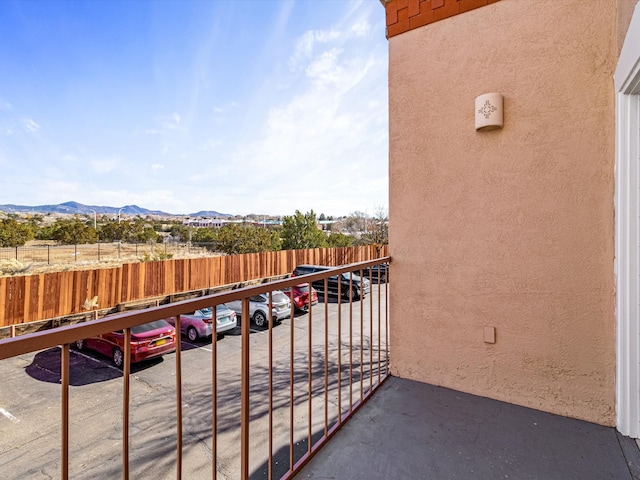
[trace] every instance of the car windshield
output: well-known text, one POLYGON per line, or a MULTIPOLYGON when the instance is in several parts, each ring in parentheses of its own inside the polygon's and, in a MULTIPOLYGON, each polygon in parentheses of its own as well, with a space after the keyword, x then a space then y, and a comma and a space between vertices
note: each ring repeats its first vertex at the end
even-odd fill
POLYGON ((170 324, 164 320, 157 320, 152 322, 151 322, 140 325, 135 326, 131 328, 131 334, 138 334, 167 327, 170 324))
MULTIPOLYGON (((360 276, 354 273, 352 276, 354 282, 355 281, 360 281, 360 276)), ((348 273, 343 273, 343 278, 347 280, 347 282, 350 278, 350 274, 348 273)))
POLYGON ((288 300, 288 298, 286 295, 279 291, 275 292, 273 292, 272 298, 272 302, 275 303, 283 302, 288 300))

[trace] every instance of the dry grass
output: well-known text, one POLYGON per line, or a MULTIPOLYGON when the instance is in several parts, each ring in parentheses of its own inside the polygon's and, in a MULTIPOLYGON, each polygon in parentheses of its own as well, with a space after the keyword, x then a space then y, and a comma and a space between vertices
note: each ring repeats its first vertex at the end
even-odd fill
POLYGON ((65 271, 86 270, 117 267, 127 263, 171 259, 197 258, 222 255, 220 253, 212 252, 202 248, 187 247, 186 245, 175 245, 167 246, 154 244, 142 245, 119 243, 68 246, 48 245, 44 242, 18 247, 17 256, 15 248, 0 248, 0 276, 27 275, 65 271))

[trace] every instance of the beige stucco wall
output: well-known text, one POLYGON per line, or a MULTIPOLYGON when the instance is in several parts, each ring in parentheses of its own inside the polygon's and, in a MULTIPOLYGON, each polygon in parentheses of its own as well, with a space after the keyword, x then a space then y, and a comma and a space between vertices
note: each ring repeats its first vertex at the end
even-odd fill
POLYGON ((390 104, 390 252, 392 257, 391 320, 392 374, 607 425, 614 425, 615 328, 614 295, 614 97, 612 75, 619 51, 620 27, 629 21, 616 0, 505 0, 390 38, 389 80, 390 104), (474 98, 488 92, 501 92, 505 98, 505 127, 501 130, 479 133, 474 130, 474 98), (496 344, 483 342, 484 326, 496 327, 496 344))

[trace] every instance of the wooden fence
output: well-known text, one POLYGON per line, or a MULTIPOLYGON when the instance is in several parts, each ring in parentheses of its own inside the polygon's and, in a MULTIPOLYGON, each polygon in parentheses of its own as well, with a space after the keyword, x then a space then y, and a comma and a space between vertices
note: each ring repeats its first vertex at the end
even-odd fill
POLYGON ((0 277, 0 327, 4 327, 83 312, 85 302, 97 296, 98 308, 111 308, 123 303, 182 292, 209 288, 290 273, 298 264, 316 264, 334 266, 373 259, 388 255, 387 246, 354 247, 281 251, 239 255, 124 264, 120 267, 92 270, 69 271, 25 276, 0 277))

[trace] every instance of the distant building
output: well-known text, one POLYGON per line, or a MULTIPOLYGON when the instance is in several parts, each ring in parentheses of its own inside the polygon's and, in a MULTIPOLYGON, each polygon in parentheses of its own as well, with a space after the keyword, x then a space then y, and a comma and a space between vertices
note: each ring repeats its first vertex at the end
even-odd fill
POLYGON ((198 227, 206 227, 210 228, 215 227, 222 227, 224 221, 220 219, 190 219, 183 221, 183 225, 187 226, 198 227))

